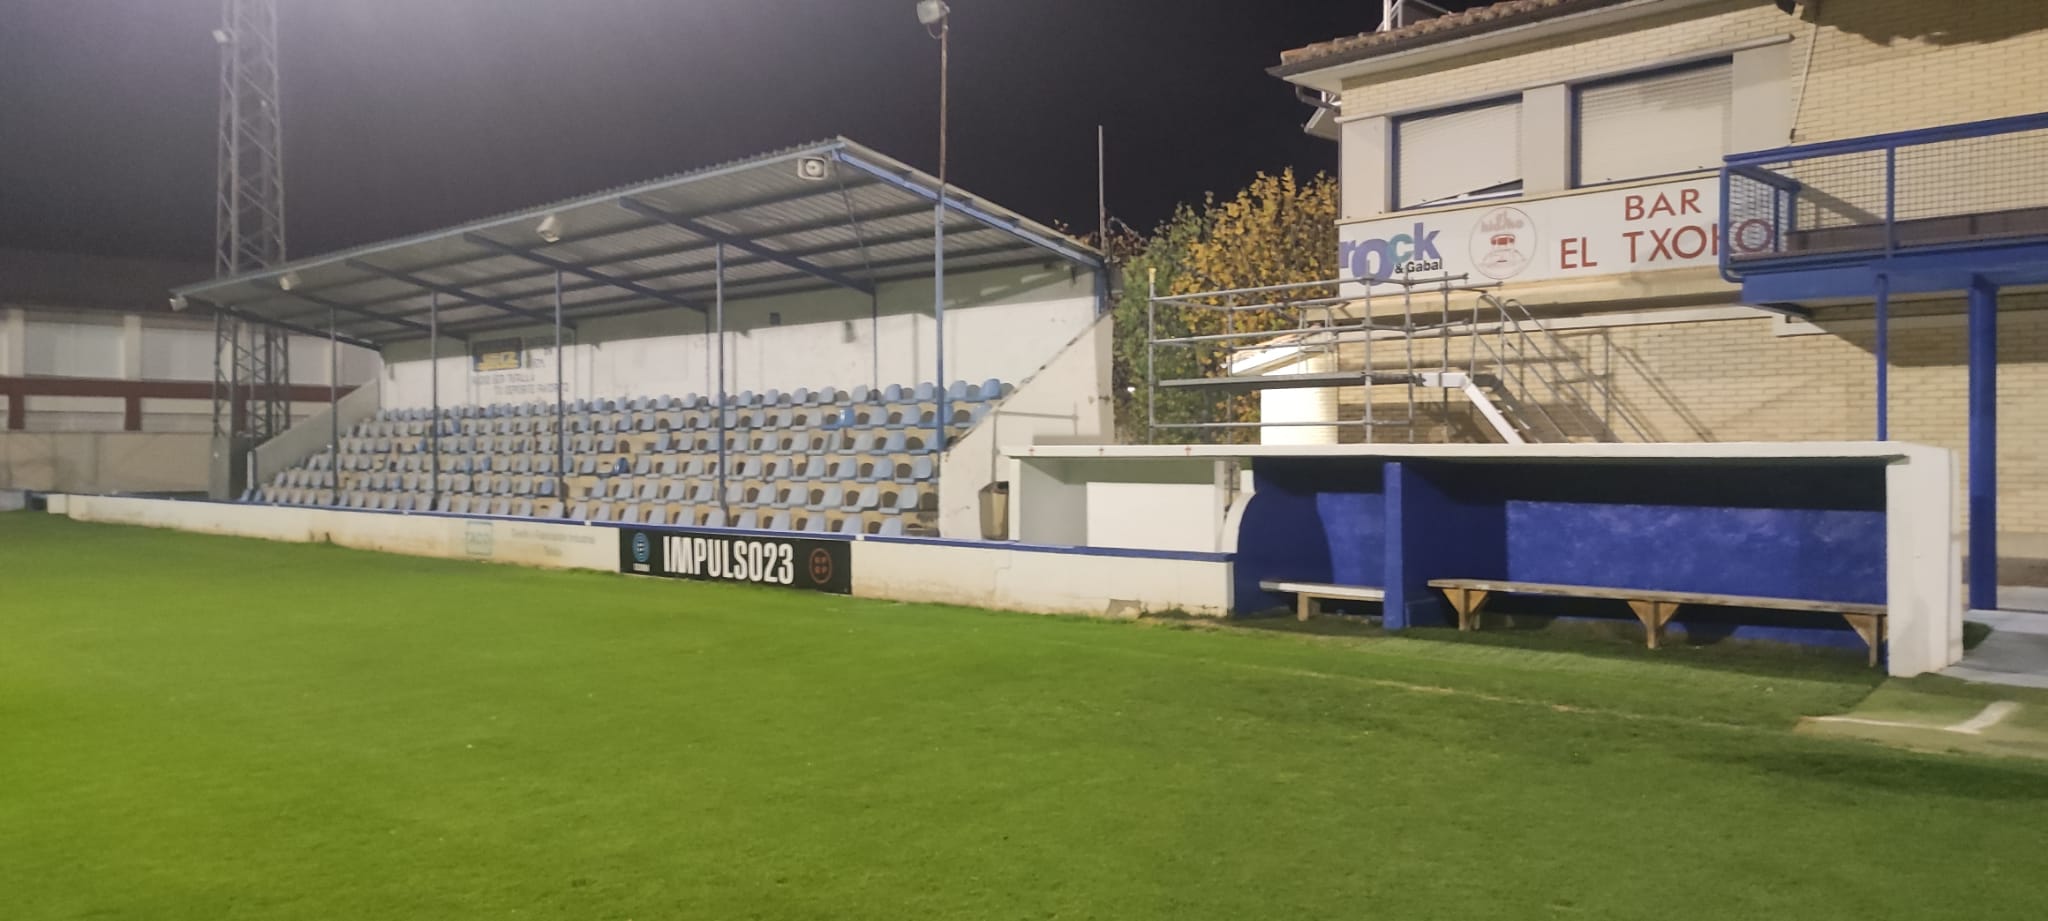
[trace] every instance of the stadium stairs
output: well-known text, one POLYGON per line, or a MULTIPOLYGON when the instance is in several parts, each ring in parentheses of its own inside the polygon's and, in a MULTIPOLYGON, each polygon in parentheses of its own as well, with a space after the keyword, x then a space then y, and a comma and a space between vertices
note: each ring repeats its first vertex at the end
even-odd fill
MULTIPOLYGON (((846 534, 936 535, 939 391, 933 383, 913 386, 729 393, 724 408, 724 502, 719 502, 720 420, 712 398, 690 395, 571 401, 563 409, 559 434, 554 403, 539 402, 442 407, 438 423, 429 408, 385 409, 354 426, 331 451, 323 449, 244 495, 243 501, 264 504, 846 534)), ((979 385, 956 381, 946 390, 948 444, 973 427, 1014 388, 993 378, 979 385)))

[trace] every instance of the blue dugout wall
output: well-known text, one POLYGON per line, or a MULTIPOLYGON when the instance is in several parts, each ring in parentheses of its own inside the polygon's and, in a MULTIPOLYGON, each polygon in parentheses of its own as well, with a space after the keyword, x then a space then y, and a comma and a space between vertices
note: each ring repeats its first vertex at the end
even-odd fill
MULTIPOLYGON (((1254 494, 1241 516, 1234 579, 1240 614, 1287 604, 1289 599, 1259 590, 1259 581, 1277 578, 1371 586, 1386 590, 1385 623, 1390 629, 1451 623, 1448 604, 1427 582, 1442 578, 1495 579, 1883 604, 1887 585, 1885 466, 1881 460, 1562 463, 1262 457, 1253 462, 1254 494)), ((1683 607, 1673 629, 1697 640, 1734 636, 1861 648, 1855 633, 1829 619, 1700 606, 1683 607)), ((1620 602, 1528 598, 1503 598, 1496 607, 1513 612, 1635 620, 1620 602)))

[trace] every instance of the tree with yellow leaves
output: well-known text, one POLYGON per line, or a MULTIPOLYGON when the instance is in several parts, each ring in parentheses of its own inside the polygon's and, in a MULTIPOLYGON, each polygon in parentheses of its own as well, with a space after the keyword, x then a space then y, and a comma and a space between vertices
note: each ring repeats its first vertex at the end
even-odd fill
MULTIPOLYGON (((1118 397, 1117 414, 1119 441, 1147 441, 1149 410, 1159 422, 1257 421, 1256 396, 1229 397, 1197 390, 1156 393, 1156 404, 1149 404, 1146 383, 1148 292, 1179 295, 1327 279, 1337 277, 1337 182, 1323 173, 1299 182, 1290 168, 1277 174, 1260 174, 1245 188, 1224 201, 1207 194, 1199 206, 1183 205, 1148 238, 1110 246, 1130 253, 1121 261, 1123 288, 1117 303, 1113 377, 1118 397)), ((1156 312, 1158 337, 1288 329, 1296 320, 1282 310, 1227 313, 1162 307, 1156 312)), ((1222 376, 1235 352, 1228 342, 1199 347, 1161 347, 1152 352, 1157 379, 1222 376)), ((1256 435, 1249 429, 1167 429, 1151 440, 1163 442, 1252 441, 1256 435)), ((1306 290, 1292 293, 1305 299, 1335 292, 1306 290)))

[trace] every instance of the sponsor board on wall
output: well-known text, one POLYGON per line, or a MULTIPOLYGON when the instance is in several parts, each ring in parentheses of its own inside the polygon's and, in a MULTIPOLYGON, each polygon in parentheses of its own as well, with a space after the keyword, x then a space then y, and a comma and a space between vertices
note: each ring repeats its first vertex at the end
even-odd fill
MULTIPOLYGON (((1712 177, 1529 201, 1482 203, 1464 209, 1340 225, 1339 260, 1344 275, 1382 282, 1400 276, 1469 275, 1471 282, 1543 281, 1716 265, 1721 247, 1718 179, 1712 177)), ((1760 233, 1735 233, 1737 247, 1768 248, 1768 227, 1760 233)))
POLYGON ((738 535, 720 531, 620 528, 619 533, 619 569, 624 573, 686 579, 751 583, 843 594, 851 594, 851 541, 788 537, 738 535))
MULTIPOLYGON (((470 347, 471 367, 470 379, 478 400, 485 402, 505 400, 553 399, 557 393, 553 336, 532 338, 507 337, 473 342, 470 347)), ((564 346, 574 345, 565 330, 564 346)))

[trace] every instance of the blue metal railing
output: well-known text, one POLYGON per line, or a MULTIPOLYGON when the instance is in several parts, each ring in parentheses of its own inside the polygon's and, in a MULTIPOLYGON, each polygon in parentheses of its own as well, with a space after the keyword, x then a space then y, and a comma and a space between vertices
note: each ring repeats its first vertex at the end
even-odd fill
POLYGON ((1905 252, 1917 253, 2026 238, 2048 238, 2048 112, 1730 155, 1724 159, 1721 188, 1721 271, 1728 280, 1738 281, 1746 270, 1779 270, 1804 266, 1867 262, 1905 252))

